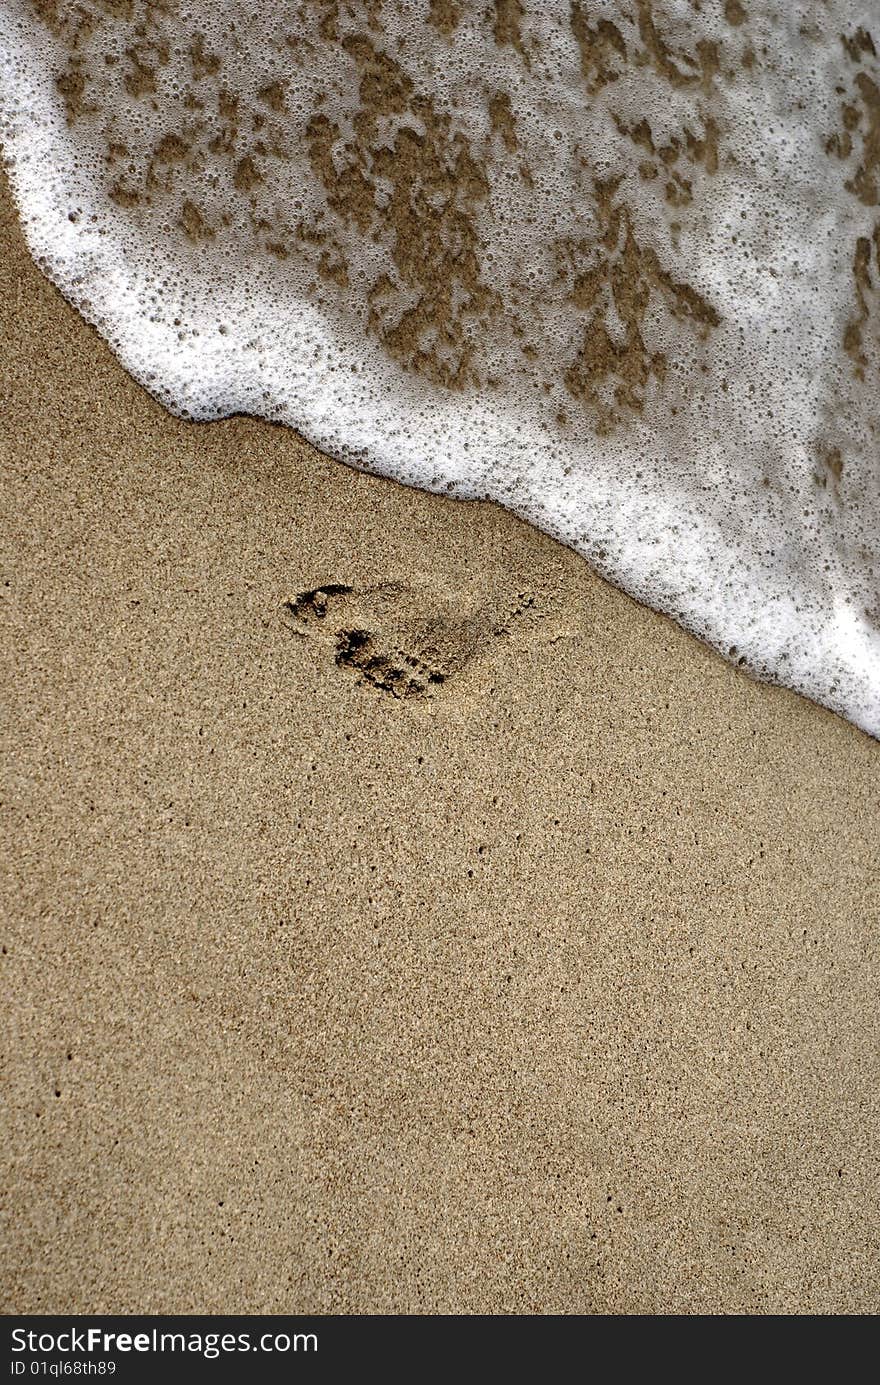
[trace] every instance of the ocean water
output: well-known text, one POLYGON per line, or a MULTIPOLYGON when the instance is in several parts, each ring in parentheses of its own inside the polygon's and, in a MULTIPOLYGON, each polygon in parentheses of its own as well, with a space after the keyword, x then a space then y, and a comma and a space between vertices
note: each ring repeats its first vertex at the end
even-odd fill
POLYGON ((0 0, 0 137, 30 248, 40 266, 105 337, 128 370, 174 412, 200 421, 242 411, 285 423, 345 462, 441 493, 495 499, 576 549, 610 580, 672 617, 752 673, 797 689, 880 736, 880 2, 754 0, 272 0, 202 0, 0 0))

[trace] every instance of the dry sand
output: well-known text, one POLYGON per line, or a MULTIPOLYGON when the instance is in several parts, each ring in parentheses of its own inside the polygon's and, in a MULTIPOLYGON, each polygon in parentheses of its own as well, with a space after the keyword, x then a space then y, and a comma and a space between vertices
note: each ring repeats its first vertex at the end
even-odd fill
POLYGON ((669 623, 599 581, 579 558, 495 507, 439 499, 349 471, 280 429, 240 418, 212 426, 180 423, 146 395, 30 263, 4 189, 0 261, 5 715, 3 1005, 5 1084, 3 1304, 6 1311, 661 1313, 863 1312, 880 1310, 878 744, 816 705, 749 680, 669 623), (351 588, 326 598, 301 595, 327 583, 351 588))

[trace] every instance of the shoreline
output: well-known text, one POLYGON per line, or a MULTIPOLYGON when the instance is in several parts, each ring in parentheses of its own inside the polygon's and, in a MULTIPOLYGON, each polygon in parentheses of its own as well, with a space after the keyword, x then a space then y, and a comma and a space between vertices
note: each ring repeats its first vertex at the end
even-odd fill
POLYGON ((30 261, 4 184, 0 216, 4 359, 0 421, 4 507, 5 684, 8 689, 4 1021, 9 1080, 5 1312, 868 1313, 879 1310, 880 1131, 875 1058, 880 994, 878 744, 853 726, 791 692, 753 682, 673 624, 600 581, 578 556, 491 504, 444 500, 333 463, 281 428, 247 419, 190 425, 172 417, 136 385, 30 261))

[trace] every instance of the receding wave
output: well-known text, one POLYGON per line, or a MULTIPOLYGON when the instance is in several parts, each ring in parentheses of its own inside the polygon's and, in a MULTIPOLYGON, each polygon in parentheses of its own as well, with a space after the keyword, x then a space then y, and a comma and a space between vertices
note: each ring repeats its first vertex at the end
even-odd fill
POLYGON ((128 369, 173 411, 199 420, 244 411, 287 423, 342 460, 435 491, 497 500, 577 549, 610 579, 676 619, 753 673, 794 687, 880 735, 880 23, 871 4, 662 0, 313 0, 182 4, 172 0, 0 0, 0 132, 30 247, 40 265, 108 340, 128 369))

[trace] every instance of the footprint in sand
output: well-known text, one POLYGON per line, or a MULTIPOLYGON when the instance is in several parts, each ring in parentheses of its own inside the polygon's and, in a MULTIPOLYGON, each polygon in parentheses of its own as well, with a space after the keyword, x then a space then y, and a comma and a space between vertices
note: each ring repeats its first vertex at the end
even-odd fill
POLYGON ((458 594, 455 599, 426 588, 390 582, 363 588, 333 582, 300 593, 284 604, 285 621, 294 634, 315 638, 333 647, 337 667, 354 671, 362 681, 400 700, 434 695, 474 661, 514 634, 530 638, 553 639, 574 631, 561 628, 536 593, 521 589, 499 596, 458 594))

